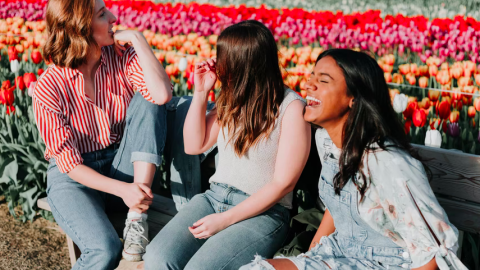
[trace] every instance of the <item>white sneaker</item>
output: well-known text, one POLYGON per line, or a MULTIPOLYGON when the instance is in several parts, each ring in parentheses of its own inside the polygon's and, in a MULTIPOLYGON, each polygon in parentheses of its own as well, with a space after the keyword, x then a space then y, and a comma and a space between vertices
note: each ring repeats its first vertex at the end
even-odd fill
POLYGON ((137 261, 142 261, 142 258, 145 253, 145 249, 149 242, 148 237, 148 233, 147 214, 140 214, 133 212, 129 213, 125 223, 125 227, 123 235, 124 239, 124 248, 122 252, 122 255, 125 260, 134 262, 137 261))

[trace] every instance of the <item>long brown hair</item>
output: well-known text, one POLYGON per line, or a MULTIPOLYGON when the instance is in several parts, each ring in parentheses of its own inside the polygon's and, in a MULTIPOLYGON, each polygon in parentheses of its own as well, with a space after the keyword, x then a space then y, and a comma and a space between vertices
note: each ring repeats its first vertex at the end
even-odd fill
POLYGON ((51 62, 60 67, 76 68, 86 62, 90 46, 98 46, 92 35, 92 23, 94 12, 95 0, 49 0, 46 13, 47 33, 47 39, 43 49, 43 57, 46 62, 51 62))
POLYGON ((269 29, 258 21, 248 20, 228 27, 220 35, 217 42, 217 62, 216 66, 218 77, 222 85, 217 102, 217 109, 218 121, 221 127, 227 127, 230 137, 228 142, 232 143, 236 154, 241 157, 247 152, 250 147, 254 146, 263 138, 267 138, 274 127, 284 95, 285 88, 281 74, 278 59, 278 49, 273 36, 269 29))

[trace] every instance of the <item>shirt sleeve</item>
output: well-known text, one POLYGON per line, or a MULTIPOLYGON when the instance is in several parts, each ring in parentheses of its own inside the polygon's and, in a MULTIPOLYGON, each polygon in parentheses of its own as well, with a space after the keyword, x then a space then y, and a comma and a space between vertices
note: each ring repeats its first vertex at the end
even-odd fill
POLYGON ((78 165, 84 163, 79 151, 70 126, 65 119, 62 113, 58 98, 56 96, 54 88, 55 82, 50 80, 49 76, 44 76, 39 80, 35 86, 35 90, 33 98, 33 108, 36 124, 41 136, 45 143, 46 147, 45 153, 54 158, 60 172, 65 173, 69 172, 78 165))
MULTIPOLYGON (((135 91, 139 91, 144 98, 151 103, 155 103, 155 102, 148 91, 144 79, 144 74, 139 62, 138 56, 135 51, 133 47, 129 47, 125 52, 126 57, 127 61, 126 66, 126 75, 130 83, 133 87, 135 91)), ((171 90, 173 93, 173 84, 171 84, 171 90)))
POLYGON ((398 244, 407 248, 412 261, 411 268, 417 268, 423 266, 435 258, 438 266, 441 270, 452 269, 467 269, 456 256, 456 251, 458 247, 458 230, 450 223, 444 210, 438 202, 430 186, 424 169, 421 163, 407 154, 394 151, 392 152, 382 151, 369 155, 368 165, 372 188, 378 198, 372 200, 367 212, 376 209, 381 211, 383 217, 377 218, 370 218, 370 223, 381 232, 398 244), (440 243, 436 242, 436 237, 440 243))

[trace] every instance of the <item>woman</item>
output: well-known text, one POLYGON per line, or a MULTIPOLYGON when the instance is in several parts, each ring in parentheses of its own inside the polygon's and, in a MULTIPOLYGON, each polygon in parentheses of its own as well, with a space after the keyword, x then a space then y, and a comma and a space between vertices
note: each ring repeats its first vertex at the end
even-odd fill
POLYGON ((186 153, 201 154, 217 143, 219 155, 215 174, 210 178, 211 188, 204 193, 197 195, 167 224, 151 242, 144 257, 146 269, 236 269, 248 262, 253 255, 271 256, 282 246, 288 230, 289 212, 292 202, 292 191, 307 160, 310 147, 310 127, 303 119, 304 102, 296 93, 284 86, 278 62, 277 47, 272 34, 263 24, 255 21, 245 21, 226 28, 219 36, 217 44, 217 61, 210 59, 195 66, 195 92, 184 126, 184 141, 186 153), (205 116, 208 94, 218 77, 222 85, 215 109, 205 116))
POLYGON ((466 269, 456 256, 458 230, 449 222, 443 209, 439 204, 431 190, 425 170, 409 143, 406 135, 391 105, 387 86, 382 71, 374 59, 363 53, 341 49, 333 49, 324 52, 318 57, 315 68, 307 85, 307 105, 303 119, 318 126, 315 137, 322 165, 322 170, 319 182, 319 194, 327 210, 308 252, 299 256, 265 261, 258 257, 250 264, 240 269, 423 269, 466 269))
POLYGON ((105 8, 104 0, 49 0, 46 15, 48 37, 42 52, 45 60, 52 63, 36 84, 33 99, 34 113, 38 128, 46 145, 45 158, 50 162, 47 174, 47 188, 48 200, 55 218, 62 229, 68 234, 81 250, 82 254, 73 269, 114 269, 120 260, 122 244, 106 215, 107 211, 128 211, 124 236, 125 241, 123 255, 128 260, 140 260, 148 240, 147 216, 146 211, 152 202, 153 195, 150 189, 156 168, 160 163, 165 140, 166 112, 163 104, 171 99, 171 84, 164 70, 141 33, 134 31, 111 31, 117 18, 105 8))

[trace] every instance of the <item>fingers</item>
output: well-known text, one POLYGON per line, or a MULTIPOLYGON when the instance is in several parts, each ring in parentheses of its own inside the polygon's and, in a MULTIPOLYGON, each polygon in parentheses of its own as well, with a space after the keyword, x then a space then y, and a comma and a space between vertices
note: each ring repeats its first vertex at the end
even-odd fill
POLYGON ((205 220, 205 218, 203 218, 199 220, 193 224, 193 227, 198 227, 202 225, 203 225, 203 224, 205 220))
POLYGON ((152 199, 153 199, 153 195, 154 196, 152 191, 151 191, 150 187, 149 187, 146 185, 141 183, 137 185, 142 189, 144 193, 152 199))

